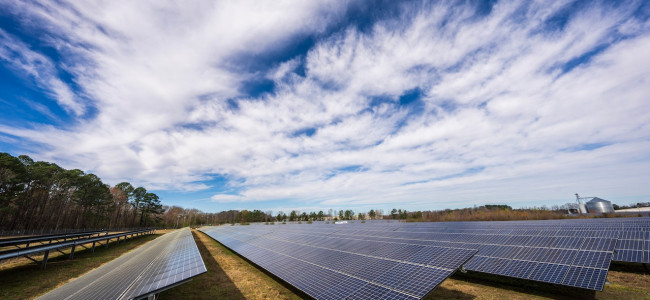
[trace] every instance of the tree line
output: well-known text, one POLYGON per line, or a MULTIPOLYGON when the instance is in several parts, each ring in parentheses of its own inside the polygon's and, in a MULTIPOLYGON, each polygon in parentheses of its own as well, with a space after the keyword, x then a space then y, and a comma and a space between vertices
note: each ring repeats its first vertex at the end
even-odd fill
POLYGON ((157 195, 148 191, 143 187, 135 187, 126 181, 111 187, 94 174, 84 172, 78 169, 67 170, 54 163, 35 161, 25 154, 15 157, 7 153, 0 153, 0 230, 34 230, 45 229, 49 230, 93 228, 122 228, 155 226, 159 224, 163 208, 157 195))
MULTIPOLYGON (((135 187, 126 181, 113 186, 103 183, 98 176, 77 169, 67 170, 53 163, 32 160, 29 156, 22 155, 15 157, 7 153, 0 153, 0 230, 9 231, 45 230, 54 231, 61 229, 157 227, 176 228, 187 226, 208 225, 231 223, 343 220, 372 220, 391 219, 413 221, 474 221, 550 219, 567 218, 566 208, 561 206, 514 209, 506 205, 487 205, 471 208, 418 211, 409 211, 395 208, 385 215, 382 209, 372 209, 368 211, 338 210, 303 212, 292 210, 287 214, 281 211, 274 215, 272 211, 250 210, 232 210, 215 213, 205 213, 197 209, 162 205, 158 196, 142 187, 135 187)), ((640 203, 636 206, 642 206, 648 203, 640 203)))

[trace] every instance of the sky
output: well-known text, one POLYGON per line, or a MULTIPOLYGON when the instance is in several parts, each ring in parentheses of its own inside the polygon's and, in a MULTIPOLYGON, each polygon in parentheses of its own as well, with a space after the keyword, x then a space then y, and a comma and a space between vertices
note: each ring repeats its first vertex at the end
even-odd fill
POLYGON ((22 1, 0 0, 0 152, 23 155, 96 174, 111 186, 125 180, 159 194, 163 203, 213 212, 232 209, 284 210, 381 209, 434 210, 488 204, 506 204, 514 207, 559 205, 576 200, 574 194, 604 198, 618 204, 650 201, 650 1, 285 1, 22 1))

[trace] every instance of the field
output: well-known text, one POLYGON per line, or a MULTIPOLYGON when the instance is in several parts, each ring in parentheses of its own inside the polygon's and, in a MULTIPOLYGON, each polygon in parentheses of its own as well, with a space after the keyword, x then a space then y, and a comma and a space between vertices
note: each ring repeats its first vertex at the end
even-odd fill
MULTIPOLYGON (((594 292, 526 281, 474 273, 463 274, 459 272, 445 281, 424 299, 650 299, 650 271, 640 264, 613 264, 608 276, 610 284, 605 286, 604 292, 594 292)), ((193 235, 207 268, 208 272, 196 277, 191 281, 160 294, 160 299, 299 299, 306 297, 299 291, 284 284, 274 276, 261 270, 201 232, 193 230, 193 235)), ((35 264, 24 258, 0 264, 0 299, 32 299, 121 255, 159 236, 159 232, 155 235, 145 236, 123 242, 118 245, 111 244, 108 248, 97 249, 94 254, 84 250, 76 252, 75 259, 71 260, 61 255, 51 258, 46 269, 42 270, 35 264)))

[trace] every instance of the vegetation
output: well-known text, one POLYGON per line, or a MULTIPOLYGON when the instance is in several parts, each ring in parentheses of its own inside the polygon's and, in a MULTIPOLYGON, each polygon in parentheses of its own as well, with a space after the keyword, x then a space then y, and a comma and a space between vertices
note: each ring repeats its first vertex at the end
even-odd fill
POLYGON ((639 202, 635 204, 624 205, 620 205, 614 204, 612 205, 615 210, 624 209, 637 208, 646 207, 650 207, 650 202, 639 202))
POLYGON ((117 228, 150 226, 160 223, 157 218, 163 209, 158 196, 142 187, 134 188, 129 182, 123 182, 112 187, 102 182, 100 178, 91 173, 85 173, 79 169, 67 170, 53 163, 33 160, 25 155, 14 157, 6 153, 0 153, 0 230, 8 230, 12 231, 45 229, 50 230, 84 228, 117 228))
MULTIPOLYGON (((288 215, 281 211, 274 217, 272 211, 250 210, 232 210, 215 213, 205 213, 197 209, 174 206, 163 206, 158 196, 142 187, 134 187, 128 182, 119 183, 112 187, 104 183, 96 175, 76 169, 66 170, 53 163, 35 161, 24 155, 14 157, 6 153, 0 153, 0 230, 26 232, 31 231, 54 232, 64 229, 117 228, 128 228, 152 226, 170 228, 176 228, 188 226, 262 222, 307 222, 331 220, 364 220, 391 219, 413 221, 482 221, 555 219, 568 218, 563 208, 558 206, 514 209, 506 205, 487 205, 470 208, 410 212, 404 209, 393 208, 387 216, 381 209, 372 209, 368 211, 338 210, 303 212, 292 210, 288 215)), ((630 206, 639 207, 650 205, 650 203, 637 203, 630 206)))
POLYGON ((558 208, 550 209, 545 207, 541 207, 514 209, 506 205, 487 205, 471 208, 454 209, 454 210, 449 209, 437 211, 419 211, 410 213, 406 213, 408 216, 408 221, 425 221, 434 222, 457 221, 500 221, 523 220, 543 220, 556 219, 596 217, 594 216, 571 216, 567 215, 565 210, 558 208))

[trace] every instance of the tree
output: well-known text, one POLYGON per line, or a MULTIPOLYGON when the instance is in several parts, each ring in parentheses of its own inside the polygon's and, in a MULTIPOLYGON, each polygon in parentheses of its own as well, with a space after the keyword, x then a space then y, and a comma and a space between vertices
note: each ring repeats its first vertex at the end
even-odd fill
POLYGON ((319 221, 323 221, 324 219, 324 213, 322 210, 318 212, 317 217, 319 221))
POLYGON ((86 175, 79 177, 77 182, 78 188, 74 195, 74 200, 81 208, 81 213, 77 215, 76 226, 89 227, 96 227, 103 217, 104 219, 106 215, 105 213, 107 208, 110 203, 111 196, 109 188, 94 174, 86 174, 86 175))
POLYGON ((124 217, 130 214, 129 209, 129 204, 134 188, 130 183, 126 182, 120 182, 115 187, 111 188, 111 192, 115 208, 113 215, 114 215, 109 227, 112 228, 115 226, 120 227, 128 227, 128 220, 124 217))
POLYGON ((298 212, 294 210, 292 210, 289 217, 289 221, 293 221, 297 220, 298 216, 298 212))
POLYGON ((391 211, 391 218, 393 219, 397 219, 398 214, 398 210, 394 208, 391 211))
POLYGON ((131 200, 132 205, 134 209, 133 214, 133 220, 135 224, 136 217, 139 210, 141 211, 144 200, 145 195, 147 194, 147 190, 146 189, 142 187, 138 187, 133 190, 131 200))
MULTIPOLYGON (((162 213, 162 204, 161 204, 158 196, 154 193, 149 193, 149 192, 144 195, 142 205, 141 215, 140 222, 140 226, 147 226, 151 223, 149 219, 151 217, 155 217, 162 213)), ((155 218, 153 222, 157 221, 155 218)))
POLYGON ((0 214, 8 213, 11 208, 11 206, 19 197, 24 190, 28 175, 24 164, 17 158, 16 158, 4 152, 0 154, 0 214))
POLYGON ((376 217, 376 213, 374 209, 371 209, 368 214, 370 218, 370 219, 374 220, 376 217))
POLYGON ((282 221, 286 220, 286 214, 285 214, 281 211, 279 211, 277 217, 276 216, 277 221, 282 221))
POLYGON ((112 188, 102 182, 99 177, 91 173, 87 174, 78 169, 67 170, 53 163, 41 161, 36 161, 25 155, 14 157, 7 153, 0 153, 0 229, 19 230, 56 230, 61 229, 133 227, 139 224, 152 225, 161 221, 160 216, 163 210, 159 197, 153 193, 148 194, 144 188, 135 189, 127 182, 122 182, 112 188))
POLYGON ((339 217, 339 220, 343 220, 344 218, 344 212, 343 210, 339 210, 339 215, 338 213, 339 217))

